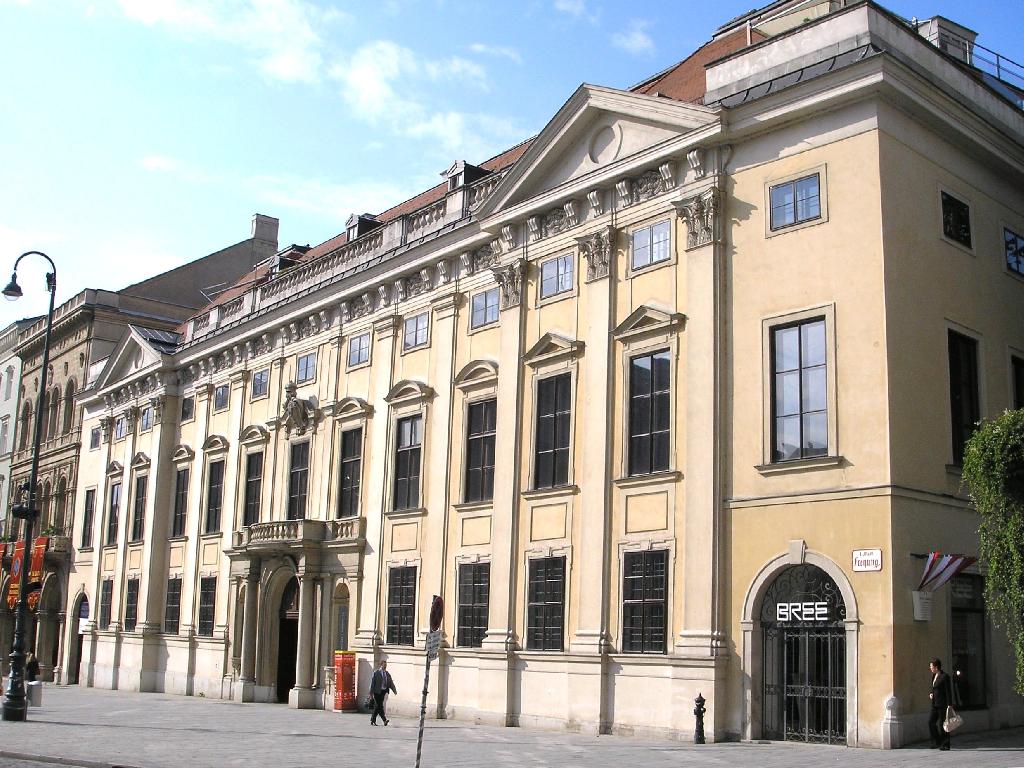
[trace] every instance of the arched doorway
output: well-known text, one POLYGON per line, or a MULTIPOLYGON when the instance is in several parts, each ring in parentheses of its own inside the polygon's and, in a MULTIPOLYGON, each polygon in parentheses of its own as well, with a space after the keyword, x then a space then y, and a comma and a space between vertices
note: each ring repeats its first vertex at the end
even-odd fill
POLYGON ((761 603, 759 616, 762 640, 762 736, 769 739, 835 744, 847 744, 847 668, 846 605, 840 588, 828 573, 815 565, 804 563, 789 566, 777 574, 768 587, 761 603))
POLYGON ((70 636, 72 647, 70 657, 70 666, 68 672, 68 684, 79 684, 81 679, 81 666, 84 642, 84 625, 88 622, 90 611, 89 601, 84 592, 79 598, 71 619, 73 623, 70 629, 70 636))
POLYGON ((288 702, 289 693, 295 684, 295 673, 296 669, 299 607, 299 582, 294 576, 285 587, 282 597, 279 618, 277 677, 276 693, 278 702, 284 703, 288 702))

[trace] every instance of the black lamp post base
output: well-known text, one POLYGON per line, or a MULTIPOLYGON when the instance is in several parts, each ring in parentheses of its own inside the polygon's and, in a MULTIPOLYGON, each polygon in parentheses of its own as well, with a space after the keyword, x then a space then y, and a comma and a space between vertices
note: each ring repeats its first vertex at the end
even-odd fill
POLYGON ((2 709, 2 721, 11 721, 24 722, 27 718, 27 706, 23 701, 20 706, 16 705, 12 702, 4 701, 2 709))

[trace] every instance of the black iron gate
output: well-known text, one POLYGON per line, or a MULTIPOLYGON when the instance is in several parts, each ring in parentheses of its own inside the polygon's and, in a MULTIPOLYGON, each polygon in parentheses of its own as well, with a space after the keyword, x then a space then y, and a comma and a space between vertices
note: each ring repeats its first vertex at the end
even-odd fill
POLYGON ((813 565, 792 566, 781 574, 767 591, 762 611, 763 653, 762 706, 762 730, 765 738, 831 744, 846 744, 846 668, 845 605, 832 579, 813 565))

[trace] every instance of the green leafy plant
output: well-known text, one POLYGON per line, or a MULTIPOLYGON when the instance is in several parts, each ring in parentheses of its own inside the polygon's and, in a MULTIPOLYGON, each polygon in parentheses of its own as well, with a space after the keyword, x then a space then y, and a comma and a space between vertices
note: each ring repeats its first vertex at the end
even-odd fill
POLYGON ((985 596, 987 607, 994 624, 1005 628, 1016 658, 1015 688, 1024 695, 1024 409, 1006 412, 997 418, 982 424, 966 445, 963 467, 963 477, 981 519, 979 527, 980 559, 985 569, 985 596))
POLYGON ((46 527, 41 531, 40 535, 45 536, 52 536, 61 534, 61 529, 55 526, 51 525, 46 527))

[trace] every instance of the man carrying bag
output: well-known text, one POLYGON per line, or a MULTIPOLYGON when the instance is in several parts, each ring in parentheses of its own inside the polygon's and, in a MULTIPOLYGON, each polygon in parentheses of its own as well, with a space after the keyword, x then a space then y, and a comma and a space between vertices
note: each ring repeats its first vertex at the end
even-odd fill
POLYGON ((962 724, 962 720, 952 707, 952 699, 951 682, 949 676, 942 671, 942 665, 940 659, 936 658, 929 663, 929 669, 932 674, 931 709, 928 723, 932 748, 945 751, 950 749, 950 732, 962 724))

